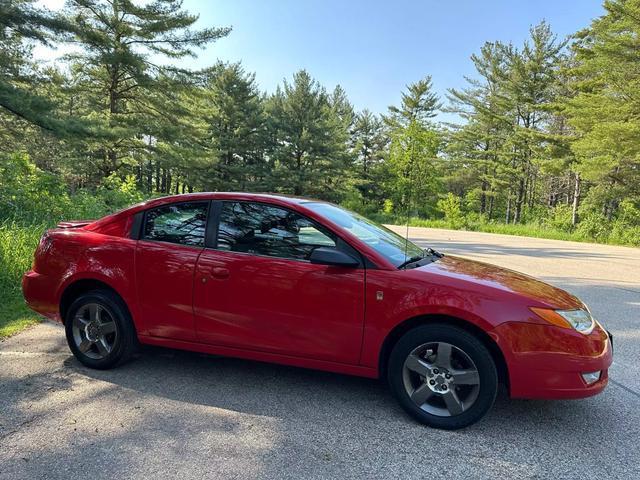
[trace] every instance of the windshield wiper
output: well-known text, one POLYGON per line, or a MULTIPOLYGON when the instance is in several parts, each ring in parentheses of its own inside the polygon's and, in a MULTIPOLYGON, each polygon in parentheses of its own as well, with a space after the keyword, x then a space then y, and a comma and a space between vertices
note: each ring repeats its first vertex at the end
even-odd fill
POLYGON ((434 256, 438 258, 441 258, 445 255, 437 251, 430 247, 429 247, 425 249, 425 252, 430 255, 434 256))
POLYGON ((425 258, 424 255, 417 255, 411 257, 397 267, 399 269, 401 269, 412 263, 414 263, 425 258))
POLYGON ((404 262, 400 264, 397 268, 400 269, 404 268, 409 265, 413 263, 419 262, 421 260, 425 259, 427 255, 431 256, 433 261, 443 257, 443 254, 429 247, 424 250, 423 255, 416 255, 409 258, 404 262))

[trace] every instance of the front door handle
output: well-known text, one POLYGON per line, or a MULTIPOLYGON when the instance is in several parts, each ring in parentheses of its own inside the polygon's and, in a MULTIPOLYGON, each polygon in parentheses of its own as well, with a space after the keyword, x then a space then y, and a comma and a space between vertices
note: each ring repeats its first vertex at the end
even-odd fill
POLYGON ((230 277, 229 276, 229 271, 227 268, 221 267, 213 267, 211 271, 214 278, 222 279, 230 277))

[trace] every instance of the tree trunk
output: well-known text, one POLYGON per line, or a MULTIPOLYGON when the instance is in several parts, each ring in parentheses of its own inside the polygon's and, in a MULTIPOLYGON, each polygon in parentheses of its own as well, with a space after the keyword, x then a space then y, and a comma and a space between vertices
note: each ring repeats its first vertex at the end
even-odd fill
POLYGON ((303 152, 296 152, 296 156, 297 180, 296 184, 294 187, 294 195, 302 195, 303 191, 302 184, 302 158, 303 152))
POLYGON ((519 182, 518 187, 516 202, 514 214, 513 219, 513 223, 515 224, 519 222, 521 217, 523 201, 524 199, 524 190, 525 186, 524 183, 524 179, 521 178, 519 182))
POLYGON ((492 194, 490 195, 489 200, 488 212, 487 217, 488 215, 488 220, 492 220, 493 211, 494 205, 494 196, 492 190, 491 192, 492 194))
POLYGON ((537 177, 535 173, 533 173, 531 178, 529 190, 529 196, 528 205, 529 209, 532 209, 534 205, 535 200, 536 188, 536 183, 537 177))
MULTIPOLYGON (((486 202, 487 204, 486 192, 488 187, 488 183, 484 178, 481 183, 481 188, 480 209, 480 214, 484 214, 486 210, 486 202)), ((486 169, 485 171, 485 176, 486 174, 486 169)))
POLYGON ((152 160, 149 160, 147 171, 147 193, 151 193, 153 188, 153 164, 152 160))
POLYGON ((578 222, 578 212, 580 193, 581 182, 580 181, 580 177, 578 173, 576 173, 575 176, 574 190, 572 210, 572 224, 575 228, 578 222))

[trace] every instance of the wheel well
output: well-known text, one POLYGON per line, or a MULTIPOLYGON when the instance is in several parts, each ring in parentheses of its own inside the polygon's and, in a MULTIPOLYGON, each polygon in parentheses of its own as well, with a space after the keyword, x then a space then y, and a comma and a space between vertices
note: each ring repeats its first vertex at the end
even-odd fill
POLYGON ((492 338, 480 328, 469 322, 456 317, 436 314, 420 316, 409 319, 396 326, 386 337, 381 350, 380 355, 379 366, 380 378, 385 378, 388 360, 394 345, 406 332, 418 326, 435 323, 452 325, 463 329, 474 335, 477 338, 487 347, 496 365, 499 382, 509 387, 509 378, 507 365, 501 350, 492 338))
POLYGON ((118 296, 122 300, 124 305, 128 310, 128 307, 118 292, 107 284, 101 281, 93 279, 83 279, 72 283, 66 287, 61 297, 59 308, 62 321, 64 323, 67 311, 73 302, 81 295, 93 290, 107 290, 118 296))

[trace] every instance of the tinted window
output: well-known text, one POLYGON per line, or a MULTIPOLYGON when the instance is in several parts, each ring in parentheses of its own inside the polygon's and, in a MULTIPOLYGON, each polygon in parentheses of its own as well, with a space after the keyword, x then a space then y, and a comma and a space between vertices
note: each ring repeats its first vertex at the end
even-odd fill
POLYGON ((304 203, 304 206, 325 217, 346 230, 364 242, 397 266, 403 263, 406 259, 416 256, 424 255, 424 251, 418 246, 383 226, 376 223, 362 216, 331 204, 315 202, 304 203))
POLYGON ((326 247, 335 247, 335 242, 332 235, 310 220, 292 211, 266 204, 242 202, 224 202, 221 211, 217 245, 218 249, 284 258, 307 260, 314 249, 321 246, 326 247))
POLYGON ((205 230, 208 202, 193 202, 191 203, 172 204, 149 210, 146 215, 146 220, 144 230, 144 239, 155 240, 194 246, 204 246, 205 230))

